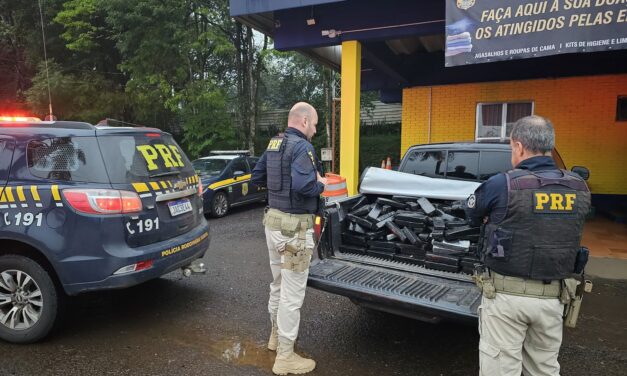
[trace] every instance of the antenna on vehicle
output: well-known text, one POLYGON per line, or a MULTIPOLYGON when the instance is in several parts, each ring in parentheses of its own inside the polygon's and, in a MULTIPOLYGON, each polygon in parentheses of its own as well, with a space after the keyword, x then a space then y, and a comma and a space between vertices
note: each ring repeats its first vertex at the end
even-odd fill
POLYGON ((42 7, 41 4, 41 0, 38 0, 38 3, 40 16, 42 35, 43 46, 44 52, 44 57, 46 73, 47 84, 49 104, 49 114, 45 118, 45 120, 57 120, 53 114, 52 106, 51 93, 48 67, 46 43, 44 27, 42 7))
POLYGON ((107 118, 103 120, 105 124, 109 124, 109 122, 114 122, 128 125, 138 127, 147 127, 144 125, 128 122, 121 120, 111 118, 107 118))

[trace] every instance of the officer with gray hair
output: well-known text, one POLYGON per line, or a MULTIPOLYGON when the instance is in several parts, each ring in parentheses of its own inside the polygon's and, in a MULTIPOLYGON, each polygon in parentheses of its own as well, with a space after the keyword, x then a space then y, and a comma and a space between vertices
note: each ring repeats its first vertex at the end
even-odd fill
POLYGON ((272 327, 268 348, 277 353, 272 371, 277 375, 300 374, 312 371, 316 364, 314 360, 303 358, 294 352, 294 343, 298 334, 300 318, 300 309, 304 300, 310 262, 314 248, 313 231, 314 214, 318 208, 319 198, 327 182, 317 171, 317 162, 315 151, 310 141, 316 132, 318 117, 314 108, 307 103, 299 102, 294 105, 288 114, 288 127, 285 132, 271 139, 266 150, 253 170, 251 183, 268 188, 268 207, 263 220, 273 280, 270 285, 270 294, 268 306, 272 327))
POLYGON ((480 339, 479 346, 480 375, 500 376, 541 375, 559 375, 558 355, 562 340, 564 306, 573 298, 576 282, 573 278, 580 245, 584 220, 590 206, 590 193, 586 184, 578 175, 557 168, 551 156, 555 141, 554 127, 549 120, 539 116, 526 116, 515 123, 510 136, 512 170, 492 177, 481 185, 467 201, 467 214, 472 223, 484 226, 481 253, 486 269, 482 274, 477 274, 475 279, 484 294, 478 310, 480 339))

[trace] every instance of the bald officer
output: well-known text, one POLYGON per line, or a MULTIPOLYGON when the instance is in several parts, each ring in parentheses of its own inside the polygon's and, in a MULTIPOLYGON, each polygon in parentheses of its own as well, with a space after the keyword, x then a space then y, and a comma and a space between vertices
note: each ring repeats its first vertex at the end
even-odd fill
POLYGON ((288 114, 288 126, 285 132, 271 139, 268 147, 253 170, 251 183, 268 188, 268 208, 263 220, 273 280, 270 285, 270 294, 268 308, 272 324, 272 330, 268 345, 269 350, 278 351, 272 372, 279 375, 308 373, 315 368, 315 361, 301 357, 294 352, 294 342, 297 338, 300 319, 300 310, 304 299, 310 262, 314 248, 313 233, 313 224, 314 214, 317 210, 319 198, 326 184, 326 179, 320 176, 316 169, 317 163, 316 153, 310 141, 315 134, 318 117, 315 109, 307 103, 301 102, 294 105, 288 114))

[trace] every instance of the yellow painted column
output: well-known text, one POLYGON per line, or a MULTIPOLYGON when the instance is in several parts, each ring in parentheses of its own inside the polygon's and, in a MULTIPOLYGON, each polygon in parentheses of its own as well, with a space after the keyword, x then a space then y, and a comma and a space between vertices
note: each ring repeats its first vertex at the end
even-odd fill
POLYGON ((353 195, 357 193, 359 178, 359 139, 360 117, 360 82, 361 60, 361 44, 357 41, 344 41, 342 45, 341 76, 341 112, 340 135, 340 175, 346 178, 348 194, 353 195))

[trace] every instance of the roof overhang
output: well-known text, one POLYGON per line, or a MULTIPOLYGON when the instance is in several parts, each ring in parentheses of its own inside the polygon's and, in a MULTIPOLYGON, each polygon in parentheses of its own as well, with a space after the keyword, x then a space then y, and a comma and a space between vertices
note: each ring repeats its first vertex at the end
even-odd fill
POLYGON ((275 0, 231 0, 231 12, 236 19, 273 38, 275 49, 297 51, 338 71, 341 63, 341 42, 355 39, 362 43, 362 90, 381 90, 394 93, 391 97, 400 99, 400 88, 415 86, 573 76, 623 73, 627 73, 627 50, 604 52, 568 54, 537 58, 470 65, 444 68, 445 0, 408 1, 404 0, 339 0, 335 1, 275 0))

